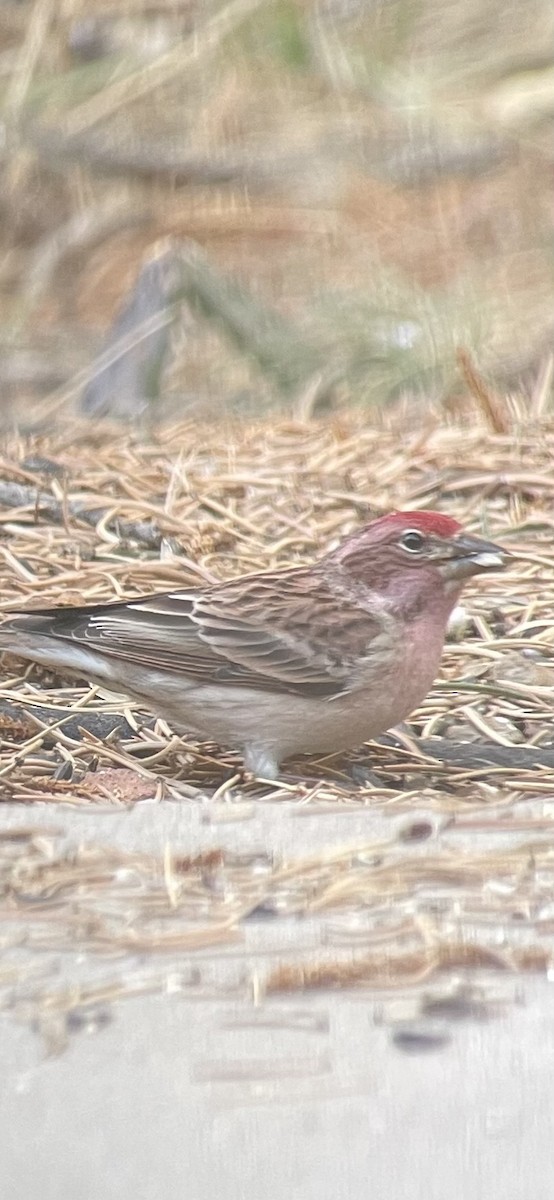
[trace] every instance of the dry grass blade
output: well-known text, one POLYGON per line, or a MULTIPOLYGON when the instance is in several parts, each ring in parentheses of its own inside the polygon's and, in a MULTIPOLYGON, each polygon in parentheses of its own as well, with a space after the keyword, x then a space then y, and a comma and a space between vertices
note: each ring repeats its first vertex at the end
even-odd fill
POLYGON ((33 74, 40 59, 49 25, 55 13, 56 5, 55 0, 35 0, 30 18, 28 20, 25 39, 19 53, 16 68, 10 79, 4 102, 6 113, 12 117, 16 116, 24 104, 33 74))
POLYGON ((188 42, 182 42, 144 67, 122 80, 117 80, 92 99, 84 102, 73 110, 65 125, 66 136, 78 134, 111 116, 120 108, 144 98, 176 76, 197 65, 200 59, 205 64, 207 57, 218 49, 222 41, 243 21, 260 7, 264 0, 233 0, 206 20, 204 24, 196 27, 188 42))
POLYGON ((464 379, 470 391, 477 401, 481 409, 489 427, 493 433, 506 434, 509 429, 509 417, 503 409, 503 404, 498 394, 494 394, 491 388, 487 386, 472 360, 468 350, 460 347, 456 353, 456 358, 464 379))

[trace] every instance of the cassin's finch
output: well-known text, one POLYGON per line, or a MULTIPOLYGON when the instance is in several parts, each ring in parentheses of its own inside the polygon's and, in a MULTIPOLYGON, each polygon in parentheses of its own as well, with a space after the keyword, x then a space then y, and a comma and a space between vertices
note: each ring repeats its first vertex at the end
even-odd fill
POLYGON ((51 667, 66 669, 130 695, 179 728, 243 750, 246 767, 262 777, 276 778, 282 760, 300 752, 330 753, 359 745, 402 721, 424 699, 437 673, 449 616, 468 577, 503 567, 508 554, 501 547, 465 533, 453 518, 432 512, 395 512, 381 518, 352 535, 314 565, 250 575, 200 589, 189 589, 102 606, 40 610, 11 617, 0 628, 0 647, 51 667))

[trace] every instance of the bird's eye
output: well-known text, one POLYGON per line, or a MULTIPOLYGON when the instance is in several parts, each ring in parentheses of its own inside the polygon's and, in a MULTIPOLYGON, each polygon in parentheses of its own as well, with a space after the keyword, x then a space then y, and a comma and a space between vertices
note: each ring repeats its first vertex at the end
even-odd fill
POLYGON ((424 548, 424 537, 418 530, 408 530, 401 536, 400 543, 401 547, 411 553, 418 553, 424 548))

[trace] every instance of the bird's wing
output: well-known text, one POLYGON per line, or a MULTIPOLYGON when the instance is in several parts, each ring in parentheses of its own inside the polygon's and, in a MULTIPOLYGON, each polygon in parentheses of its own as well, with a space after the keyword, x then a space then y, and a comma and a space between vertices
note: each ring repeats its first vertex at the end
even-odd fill
POLYGON ((111 605, 36 611, 9 620, 7 629, 42 634, 78 644, 147 669, 176 672, 205 683, 219 683, 312 695, 330 696, 352 688, 352 671, 372 646, 376 650, 383 637, 383 622, 332 593, 323 580, 301 569, 257 575, 217 585, 203 592, 184 590, 111 605))

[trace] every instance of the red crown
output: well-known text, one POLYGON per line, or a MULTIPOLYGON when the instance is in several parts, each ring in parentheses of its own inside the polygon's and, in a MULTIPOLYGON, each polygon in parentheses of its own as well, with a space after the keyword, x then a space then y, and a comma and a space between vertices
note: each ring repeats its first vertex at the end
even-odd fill
POLYGON ((451 536, 459 532, 462 527, 455 519, 444 514, 430 511, 398 511, 387 514, 374 523, 383 526, 394 526, 399 529, 414 528, 425 534, 434 534, 445 537, 451 536))

